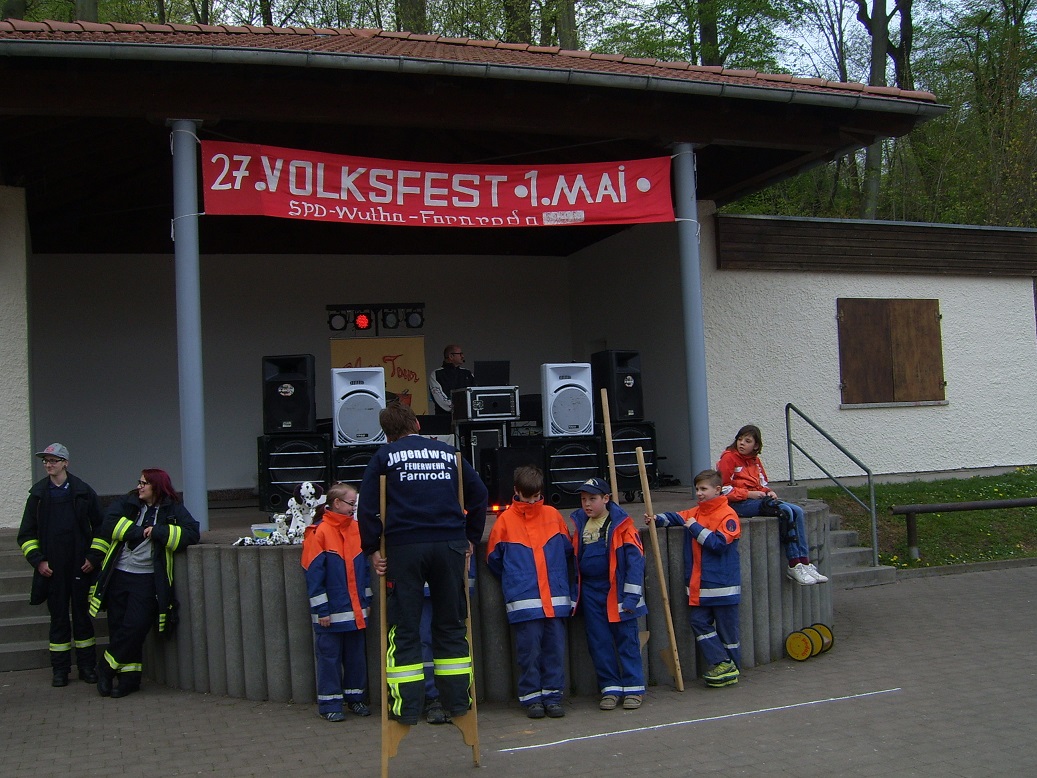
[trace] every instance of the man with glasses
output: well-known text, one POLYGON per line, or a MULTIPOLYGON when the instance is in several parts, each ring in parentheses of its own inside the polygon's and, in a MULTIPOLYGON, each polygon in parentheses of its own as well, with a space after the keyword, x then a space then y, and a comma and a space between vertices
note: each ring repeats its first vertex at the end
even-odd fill
POLYGON ((451 415, 453 409, 452 394, 454 390, 467 388, 475 385, 475 376, 463 366, 466 360, 461 346, 452 343, 444 348, 442 366, 431 373, 429 381, 430 392, 436 414, 451 415))
POLYGON ((52 687, 67 687, 74 646, 79 679, 88 683, 97 683, 94 628, 88 609, 89 589, 101 564, 103 553, 94 541, 102 521, 101 505, 92 487, 68 471, 69 450, 61 443, 53 443, 35 455, 42 459, 47 476, 33 485, 29 493, 17 539, 24 557, 35 569, 29 603, 47 603, 50 614, 49 648, 53 674, 52 687))

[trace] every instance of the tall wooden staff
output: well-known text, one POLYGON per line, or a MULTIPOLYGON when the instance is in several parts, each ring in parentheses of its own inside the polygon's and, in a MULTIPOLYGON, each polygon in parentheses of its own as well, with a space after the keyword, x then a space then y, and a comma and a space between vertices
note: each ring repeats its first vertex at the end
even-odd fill
POLYGON ((618 483, 613 442, 612 436, 609 405, 608 400, 608 392, 606 388, 602 387, 600 391, 602 412, 603 414, 603 423, 605 434, 607 455, 611 489, 613 500, 619 505, 618 483))
POLYGON ((646 512, 652 519, 648 521, 657 577, 659 581, 669 645, 660 652, 664 663, 673 677, 678 691, 684 691, 683 681, 670 606, 667 582, 664 573, 651 499, 650 489, 644 457, 643 448, 639 446, 635 449, 644 499, 646 512))
MULTIPOLYGON (((620 503, 618 491, 618 480, 615 459, 614 445, 612 436, 610 414, 607 389, 603 387, 600 392, 609 473, 611 494, 614 502, 620 503)), ((649 630, 641 630, 639 634, 639 644, 642 649, 649 642, 650 634, 649 630)))
MULTIPOLYGON (((464 586, 466 601, 466 638, 469 648, 469 657, 473 660, 470 683, 472 704, 469 713, 460 717, 452 717, 452 723, 461 731, 465 743, 472 748, 474 767, 480 767, 480 761, 477 698, 474 669, 474 655, 472 645, 472 630, 471 601, 468 571, 470 562, 466 557, 465 577, 464 586)), ((462 512, 464 514, 464 491, 462 475, 462 458, 460 452, 455 454, 458 483, 458 497, 462 512)))
MULTIPOLYGON (((389 778, 389 759, 397 755, 399 744, 409 731, 411 726, 389 718, 388 714, 391 695, 388 690, 387 677, 387 604, 386 575, 380 575, 379 604, 381 617, 380 634, 382 702, 381 709, 381 778, 389 778)), ((387 488, 386 475, 381 475, 380 480, 380 510, 383 527, 380 544, 380 554, 382 559, 386 559, 385 531, 387 524, 387 488)))

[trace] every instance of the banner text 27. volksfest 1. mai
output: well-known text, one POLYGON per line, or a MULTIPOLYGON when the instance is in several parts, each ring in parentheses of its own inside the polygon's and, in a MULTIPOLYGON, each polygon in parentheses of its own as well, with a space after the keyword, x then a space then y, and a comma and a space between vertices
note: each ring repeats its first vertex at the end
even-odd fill
POLYGON ((201 143, 205 209, 207 215, 260 215, 331 222, 443 227, 495 227, 624 224, 673 221, 674 216, 670 188, 670 161, 668 157, 612 162, 553 165, 463 165, 408 162, 328 154, 251 144, 205 141, 201 143))

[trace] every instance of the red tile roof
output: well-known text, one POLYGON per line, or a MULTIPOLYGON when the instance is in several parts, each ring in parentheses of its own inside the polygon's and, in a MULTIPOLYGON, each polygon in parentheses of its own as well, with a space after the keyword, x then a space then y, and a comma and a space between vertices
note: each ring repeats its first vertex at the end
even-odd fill
POLYGON ((585 73, 736 86, 773 90, 865 96, 883 100, 935 103, 937 98, 931 93, 760 72, 580 51, 563 50, 559 48, 370 29, 285 28, 219 25, 139 24, 46 21, 34 22, 11 19, 0 21, 0 41, 47 41, 73 43, 164 45, 305 52, 334 55, 395 58, 585 73))

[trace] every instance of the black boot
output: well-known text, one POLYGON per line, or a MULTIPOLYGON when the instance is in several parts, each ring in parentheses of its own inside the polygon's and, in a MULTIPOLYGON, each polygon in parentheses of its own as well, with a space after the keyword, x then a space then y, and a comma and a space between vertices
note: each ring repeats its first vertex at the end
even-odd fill
POLYGON ((94 684, 98 682, 99 678, 97 671, 95 667, 86 667, 80 666, 79 668, 78 675, 80 680, 87 683, 94 684))
POLYGON ((139 680, 134 680, 123 677, 120 677, 118 686, 111 691, 111 698, 121 698, 140 690, 140 684, 139 680))
POLYGON ((64 687, 68 685, 69 671, 67 670, 60 670, 56 669, 53 671, 52 686, 55 687, 64 687))
POLYGON ((112 695, 113 691, 111 671, 106 663, 102 662, 97 669, 97 687, 99 694, 103 697, 108 697, 112 695))

